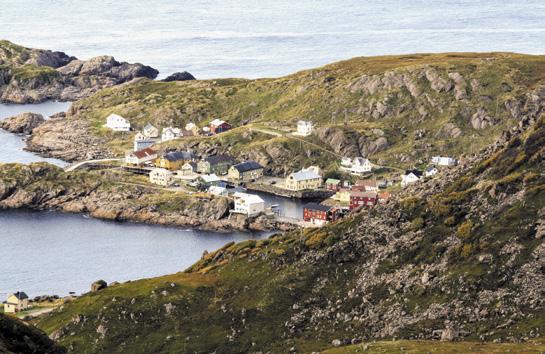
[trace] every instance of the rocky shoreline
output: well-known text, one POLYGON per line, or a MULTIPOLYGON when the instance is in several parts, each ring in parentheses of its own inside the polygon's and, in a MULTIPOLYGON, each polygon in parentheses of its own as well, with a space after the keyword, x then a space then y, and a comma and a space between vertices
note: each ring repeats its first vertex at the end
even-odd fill
POLYGON ((225 198, 200 198, 139 186, 124 184, 118 177, 108 172, 88 172, 66 173, 61 169, 45 163, 36 163, 31 165, 4 164, 0 170, 0 209, 17 209, 48 210, 72 213, 86 214, 94 218, 118 221, 125 221, 170 226, 192 227, 196 229, 214 231, 251 231, 290 230, 295 226, 280 223, 263 215, 253 218, 237 215, 229 216, 230 202, 225 198))

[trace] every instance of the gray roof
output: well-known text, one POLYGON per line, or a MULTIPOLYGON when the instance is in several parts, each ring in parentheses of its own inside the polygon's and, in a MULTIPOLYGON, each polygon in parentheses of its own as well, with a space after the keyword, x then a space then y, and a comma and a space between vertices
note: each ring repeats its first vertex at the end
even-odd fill
POLYGON ((14 293, 13 295, 17 297, 19 300, 28 299, 28 295, 24 292, 19 291, 19 292, 14 293))
POLYGON ((193 154, 191 152, 187 151, 175 151, 177 152, 173 152, 167 153, 164 157, 164 158, 171 162, 173 162, 183 160, 189 160, 193 158, 193 154))
POLYGON ((262 169, 263 167, 258 163, 254 161, 245 161, 247 162, 240 163, 233 166, 235 168, 240 172, 245 172, 253 170, 262 169))
POLYGON ((211 164, 209 165, 215 165, 223 163, 232 163, 235 161, 234 160, 231 156, 227 155, 219 154, 217 155, 210 156, 206 158, 205 157, 205 161, 209 163, 211 164))
POLYGON ((293 178, 298 181, 310 180, 315 179, 321 179, 321 176, 314 172, 315 171, 307 170, 303 170, 296 172, 292 173, 293 178))

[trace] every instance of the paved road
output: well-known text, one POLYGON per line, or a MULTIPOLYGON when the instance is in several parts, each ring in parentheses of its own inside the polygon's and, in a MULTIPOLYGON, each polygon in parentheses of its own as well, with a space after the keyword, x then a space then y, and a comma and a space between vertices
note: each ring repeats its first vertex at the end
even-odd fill
POLYGON ((106 162, 123 161, 123 159, 121 158, 110 158, 106 159, 86 160, 71 165, 65 168, 65 172, 71 172, 87 164, 99 163, 106 162))

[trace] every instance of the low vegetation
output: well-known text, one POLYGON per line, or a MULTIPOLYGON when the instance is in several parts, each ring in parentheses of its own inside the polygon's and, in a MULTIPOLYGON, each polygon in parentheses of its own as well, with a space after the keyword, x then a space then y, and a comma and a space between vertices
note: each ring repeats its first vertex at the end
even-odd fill
MULTIPOLYGON (((545 206, 545 181, 542 174, 545 127, 542 119, 496 152, 482 154, 469 170, 463 168, 445 180, 435 179, 401 193, 400 202, 392 202, 317 230, 296 231, 262 240, 228 244, 219 250, 208 254, 183 273, 121 284, 86 295, 37 321, 36 325, 60 340, 61 344, 78 353, 121 352, 202 352, 233 353, 259 351, 284 352, 311 352, 362 341, 369 352, 462 352, 534 352, 543 346, 540 341, 545 327, 545 310, 542 300, 542 269, 543 241, 539 227, 545 206), (524 156, 514 170, 502 166, 523 152, 524 156), (430 213, 428 208, 444 203, 450 212, 430 213), (417 341, 370 342, 370 340, 412 339, 417 341), (524 342, 520 344, 481 344, 494 341, 524 342), (460 340, 456 343, 436 343, 429 339, 460 340), (505 178, 516 171, 528 178, 505 178)), ((362 345, 334 349, 330 352, 360 352, 362 345)))
POLYGON ((203 127, 216 117, 226 120, 236 127, 242 127, 224 138, 179 140, 167 146, 182 148, 189 146, 205 150, 213 147, 236 156, 250 156, 272 169, 286 165, 293 169, 319 163, 328 166, 341 155, 354 156, 359 155, 368 156, 382 164, 404 168, 420 166, 435 154, 455 156, 476 152, 497 139, 505 128, 515 124, 524 110, 525 98, 543 79, 545 57, 502 53, 448 53, 357 58, 275 79, 244 80, 240 79, 226 79, 164 83, 143 79, 127 85, 104 90, 91 97, 75 102, 71 110, 72 119, 82 119, 92 123, 92 133, 106 138, 114 152, 121 154, 131 143, 130 138, 111 133, 102 127, 106 115, 115 112, 128 118, 136 130, 150 122, 159 127, 182 126, 191 121, 203 127), (294 130, 298 119, 312 120, 317 128, 315 136, 305 139, 314 145, 287 138, 279 138, 264 134, 249 134, 249 127, 260 127, 284 133, 294 130), (293 162, 283 156, 297 156, 293 162))

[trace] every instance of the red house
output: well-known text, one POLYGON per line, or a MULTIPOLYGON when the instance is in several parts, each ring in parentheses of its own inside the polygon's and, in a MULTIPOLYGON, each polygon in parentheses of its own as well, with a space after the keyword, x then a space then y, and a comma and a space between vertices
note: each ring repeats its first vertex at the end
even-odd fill
POLYGON ((355 191, 350 194, 350 209, 351 211, 355 209, 363 206, 370 207, 374 206, 377 202, 378 197, 376 192, 363 192, 355 191))
POLYGON ((216 134, 230 130, 232 128, 230 124, 222 120, 218 119, 214 119, 210 124, 210 131, 212 134, 216 134))
POLYGON ((308 222, 318 225, 323 225, 327 223, 335 221, 339 219, 341 215, 341 210, 335 207, 329 206, 324 205, 316 203, 310 203, 304 206, 303 215, 303 219, 308 222))

